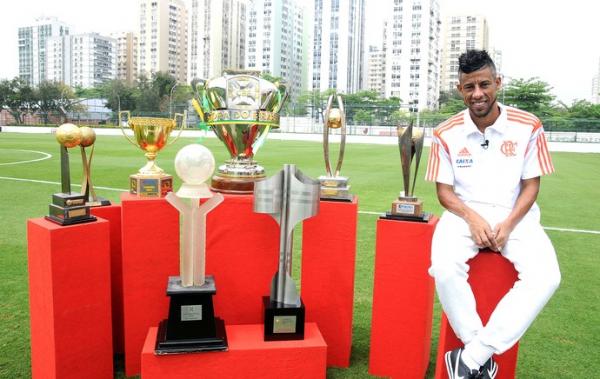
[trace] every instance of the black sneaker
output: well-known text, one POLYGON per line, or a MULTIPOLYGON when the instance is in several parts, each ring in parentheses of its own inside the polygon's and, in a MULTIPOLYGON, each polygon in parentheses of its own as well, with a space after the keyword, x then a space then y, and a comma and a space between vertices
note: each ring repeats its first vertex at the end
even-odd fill
POLYGON ((480 368, 479 378, 484 379, 494 379, 496 376, 498 372, 498 366, 496 362, 491 358, 480 368))
POLYGON ((463 348, 459 348, 448 352, 445 355, 445 360, 449 379, 478 379, 480 372, 475 369, 471 370, 463 361, 461 357, 463 352, 463 348))

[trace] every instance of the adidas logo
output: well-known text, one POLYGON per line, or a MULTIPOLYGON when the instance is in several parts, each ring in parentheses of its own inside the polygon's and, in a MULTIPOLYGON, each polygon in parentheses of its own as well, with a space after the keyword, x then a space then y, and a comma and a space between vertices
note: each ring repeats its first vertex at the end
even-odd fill
POLYGON ((463 149, 459 151, 458 156, 464 157, 471 156, 471 154, 465 146, 463 149))

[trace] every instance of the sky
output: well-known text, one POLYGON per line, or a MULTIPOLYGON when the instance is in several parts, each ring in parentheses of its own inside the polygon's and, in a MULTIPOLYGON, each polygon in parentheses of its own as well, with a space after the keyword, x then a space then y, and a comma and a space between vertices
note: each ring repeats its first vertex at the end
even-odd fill
MULTIPOLYGON (((527 78, 536 77, 548 83, 557 99, 569 104, 575 99, 590 99, 592 78, 600 73, 600 29, 599 24, 600 2, 593 0, 546 1, 542 0, 439 0, 442 16, 467 13, 485 16, 488 20, 490 31, 490 43, 503 52, 503 74, 512 78, 527 78)), ((21 0, 2 2, 2 21, 0 25, 0 78, 12 78, 18 74, 17 30, 19 26, 27 26, 40 16, 55 16, 71 26, 71 33, 95 32, 106 34, 114 31, 137 30, 138 20, 138 0, 104 0, 100 1, 78 0, 21 0)), ((366 12, 366 45, 378 45, 384 13, 383 2, 392 0, 365 0, 366 12)), ((312 4, 311 0, 303 0, 307 4, 312 4)))

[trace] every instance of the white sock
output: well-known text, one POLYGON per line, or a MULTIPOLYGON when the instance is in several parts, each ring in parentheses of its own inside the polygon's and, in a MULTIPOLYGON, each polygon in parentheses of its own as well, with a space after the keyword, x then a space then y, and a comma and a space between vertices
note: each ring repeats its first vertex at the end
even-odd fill
POLYGON ((462 358, 465 364, 471 369, 478 369, 482 366, 491 358, 495 351, 493 347, 482 343, 476 336, 473 340, 466 344, 462 356, 462 358))

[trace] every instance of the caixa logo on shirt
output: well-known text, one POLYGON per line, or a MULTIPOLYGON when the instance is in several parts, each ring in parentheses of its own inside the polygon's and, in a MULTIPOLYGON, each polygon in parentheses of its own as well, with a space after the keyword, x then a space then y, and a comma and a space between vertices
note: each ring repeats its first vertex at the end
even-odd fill
POLYGON ((473 166, 474 160, 471 158, 457 158, 455 161, 456 166, 459 168, 468 168, 473 166))

